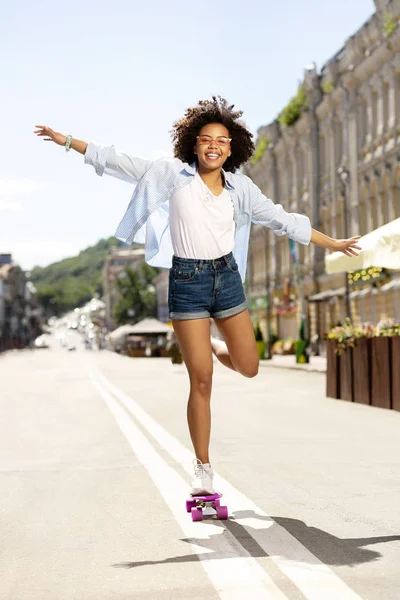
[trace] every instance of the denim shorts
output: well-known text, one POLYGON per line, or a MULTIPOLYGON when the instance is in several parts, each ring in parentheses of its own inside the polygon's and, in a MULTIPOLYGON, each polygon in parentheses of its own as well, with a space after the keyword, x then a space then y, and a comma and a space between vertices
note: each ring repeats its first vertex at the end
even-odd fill
POLYGON ((171 320, 185 320, 206 318, 211 317, 215 319, 224 318, 238 314, 248 308, 241 279, 237 264, 232 253, 220 258, 211 260, 178 258, 174 256, 169 275, 169 311, 171 320))

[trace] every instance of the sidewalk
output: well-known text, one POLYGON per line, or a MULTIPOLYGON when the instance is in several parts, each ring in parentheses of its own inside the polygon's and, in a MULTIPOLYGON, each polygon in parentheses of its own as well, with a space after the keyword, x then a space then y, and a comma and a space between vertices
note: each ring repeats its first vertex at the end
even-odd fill
POLYGON ((296 359, 294 355, 274 355, 271 360, 260 360, 260 366, 265 367, 279 368, 294 369, 312 372, 326 373, 326 357, 320 356, 314 356, 310 357, 310 364, 296 364, 296 359))

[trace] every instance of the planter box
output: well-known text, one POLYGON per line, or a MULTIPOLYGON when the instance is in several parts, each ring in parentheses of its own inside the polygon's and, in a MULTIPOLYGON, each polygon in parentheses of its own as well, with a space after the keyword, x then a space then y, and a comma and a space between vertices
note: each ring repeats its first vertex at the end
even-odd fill
POLYGON ((371 359, 372 363, 371 384, 371 403, 373 406, 390 409, 391 407, 391 359, 390 344, 391 338, 387 337, 376 337, 372 339, 372 348, 371 359))
POLYGON ((400 411, 400 337, 392 337, 391 340, 391 373, 392 395, 392 409, 400 411))
POLYGON ((371 404, 371 339, 360 339, 356 345, 352 352, 353 356, 353 398, 354 402, 368 405, 371 404))
POLYGON ((352 349, 348 348, 340 357, 340 367, 339 371, 340 385, 340 399, 352 402, 353 400, 353 358, 352 349))
POLYGON ((260 361, 265 359, 265 355, 266 347, 267 345, 265 341, 256 341, 257 350, 260 361))
POLYGON ((132 350, 128 350, 126 354, 130 357, 145 357, 145 350, 143 349, 130 349, 132 350))
POLYGON ((327 340, 326 344, 327 352, 327 364, 326 387, 326 393, 327 397, 338 399, 340 397, 339 390, 340 392, 339 385, 340 380, 339 377, 340 363, 339 358, 335 351, 336 347, 336 340, 327 340))

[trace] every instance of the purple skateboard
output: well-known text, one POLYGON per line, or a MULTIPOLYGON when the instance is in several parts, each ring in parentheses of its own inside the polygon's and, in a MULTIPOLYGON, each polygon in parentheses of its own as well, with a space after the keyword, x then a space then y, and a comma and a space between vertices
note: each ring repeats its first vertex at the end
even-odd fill
POLYGON ((228 520, 228 507, 219 505, 222 494, 216 493, 214 495, 196 496, 191 497, 191 499, 186 501, 186 508, 187 512, 191 512, 193 522, 194 521, 199 521, 203 520, 203 509, 208 508, 215 509, 217 519, 222 520, 228 520))

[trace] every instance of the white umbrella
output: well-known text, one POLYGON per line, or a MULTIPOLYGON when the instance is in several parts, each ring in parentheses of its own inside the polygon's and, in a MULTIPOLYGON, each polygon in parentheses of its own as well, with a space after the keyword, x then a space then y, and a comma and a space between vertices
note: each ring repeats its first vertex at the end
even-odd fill
POLYGON ((173 330, 171 327, 164 323, 154 318, 147 318, 139 322, 134 325, 127 324, 119 327, 109 334, 109 338, 114 341, 123 338, 127 335, 133 334, 136 335, 152 334, 156 335, 159 334, 168 333, 173 330))
POLYGON ((154 318, 146 318, 132 326, 129 333, 133 333, 137 335, 146 334, 157 334, 168 333, 173 330, 171 327, 164 323, 154 318))
POLYGON ((128 325, 123 325, 119 327, 113 331, 109 334, 109 338, 113 341, 118 341, 116 340, 122 339, 127 335, 134 332, 132 330, 132 325, 126 324, 128 325))
POLYGON ((362 249, 357 257, 349 257, 340 252, 335 252, 325 257, 325 265, 327 274, 350 272, 368 268, 373 266, 391 269, 400 269, 400 218, 399 218, 380 227, 364 236, 358 241, 362 249))

